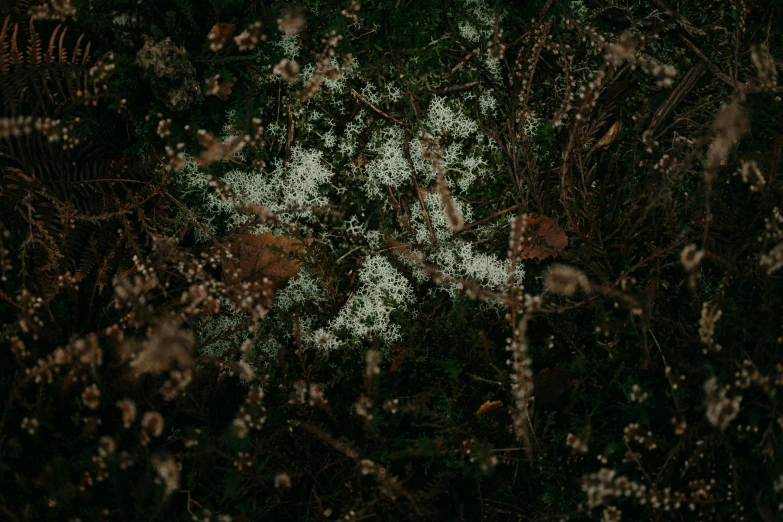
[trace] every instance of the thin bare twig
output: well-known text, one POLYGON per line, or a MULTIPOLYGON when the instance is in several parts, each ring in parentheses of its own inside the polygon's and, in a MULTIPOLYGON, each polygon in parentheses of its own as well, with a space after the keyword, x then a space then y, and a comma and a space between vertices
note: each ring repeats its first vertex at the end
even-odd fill
POLYGON ((708 67, 712 73, 731 87, 734 88, 737 86, 737 82, 725 74, 715 65, 711 62, 707 56, 703 53, 689 40, 683 35, 681 39, 704 63, 708 67))

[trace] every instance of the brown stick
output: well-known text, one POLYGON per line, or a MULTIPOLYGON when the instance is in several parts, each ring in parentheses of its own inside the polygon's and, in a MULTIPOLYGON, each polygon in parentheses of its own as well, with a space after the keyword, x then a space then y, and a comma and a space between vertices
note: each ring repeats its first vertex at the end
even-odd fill
POLYGON ((477 81, 467 83, 458 85, 454 85, 432 91, 435 94, 442 94, 464 90, 479 84, 479 82, 477 81))
POLYGON ((653 0, 653 3, 663 10, 668 12, 681 27, 693 37, 700 36, 706 36, 706 32, 703 30, 696 27, 681 15, 666 4, 661 0, 653 0))
POLYGON ((352 88, 350 88, 351 93, 358 99, 362 102, 367 105, 376 112, 387 119, 407 129, 405 124, 399 120, 387 114, 383 111, 375 106, 365 98, 359 93, 352 88))
POLYGON ((734 80, 724 73, 710 61, 708 57, 701 52, 693 43, 684 36, 680 37, 686 45, 702 60, 712 73, 731 87, 735 88, 737 85, 734 80))
POLYGON ((469 54, 458 63, 451 69, 451 74, 453 74, 463 66, 474 54, 474 52, 470 52, 469 54))
POLYGON ((468 229, 479 225, 519 208, 518 205, 516 205, 497 212, 491 215, 466 225, 463 228, 459 233, 463 232, 468 229))
POLYGON ((688 71, 659 108, 654 112, 648 131, 651 135, 655 133, 660 126, 685 96, 690 92, 697 82, 705 72, 705 65, 700 62, 688 71))
POLYGON ((412 179, 415 191, 416 191, 423 213, 424 219, 428 228, 429 234, 433 245, 436 246, 437 242, 426 205, 417 181, 414 164, 410 155, 409 142, 410 137, 406 135, 404 142, 404 150, 411 172, 412 179))

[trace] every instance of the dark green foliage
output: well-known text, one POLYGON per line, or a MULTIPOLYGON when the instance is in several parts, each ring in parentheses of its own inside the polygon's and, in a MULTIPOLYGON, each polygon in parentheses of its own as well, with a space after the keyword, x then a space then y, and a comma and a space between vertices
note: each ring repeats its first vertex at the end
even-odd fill
MULTIPOLYGON (((275 1, 203 0, 74 2, 79 16, 30 22, 30 9, 45 6, 35 2, 0 2, 3 29, 0 83, 3 125, 17 130, 0 135, 0 263, 0 520, 66 520, 258 520, 612 520, 614 505, 626 520, 776 520, 781 502, 781 413, 776 392, 783 382, 781 272, 764 268, 760 261, 783 241, 775 211, 783 204, 780 86, 762 90, 753 56, 762 43, 781 61, 783 10, 777 2, 583 1, 585 20, 570 28, 563 18, 577 16, 578 1, 486 2, 502 13, 503 42, 508 45, 499 79, 474 53, 488 44, 464 38, 458 24, 476 17, 461 1, 380 0, 360 6, 361 28, 341 13, 351 2, 307 0, 298 60, 311 64, 323 51, 328 31, 343 35, 337 54, 354 53, 362 74, 345 85, 359 92, 367 81, 382 87, 399 78, 404 95, 377 111, 355 98, 338 113, 331 91, 303 105, 295 90, 265 76, 283 57, 276 22, 288 5, 275 1), (334 163, 334 186, 322 189, 332 205, 291 234, 309 234, 303 265, 319 276, 325 299, 289 310, 270 307, 271 286, 256 280, 248 289, 222 274, 229 215, 208 215, 217 235, 197 242, 198 208, 215 186, 193 191, 165 168, 180 142, 186 151, 204 151, 198 129, 221 137, 230 110, 235 132, 252 134, 257 126, 294 124, 293 143, 323 148, 324 120, 300 125, 297 114, 319 111, 334 122, 335 133, 344 133, 361 108, 371 116, 356 138, 362 152, 374 131, 397 119, 411 135, 434 94, 461 100, 498 148, 467 198, 485 227, 467 227, 458 236, 474 243, 478 252, 504 255, 510 239, 505 209, 554 217, 569 238, 557 261, 581 270, 593 285, 563 297, 543 285, 553 259, 525 262, 526 297, 542 296, 541 310, 529 306, 526 342, 535 399, 528 405, 530 444, 515 437, 511 420, 518 416, 506 339, 514 336, 504 308, 457 292, 454 298, 432 281, 414 282, 418 301, 390 316, 403 338, 387 346, 374 339, 354 339, 342 352, 305 348, 303 320, 335 317, 357 289, 357 272, 369 254, 391 255, 396 240, 417 247, 402 218, 420 203, 412 185, 373 199, 350 168, 368 159, 358 153, 334 163), (611 40, 630 27, 646 38, 640 52, 678 69, 671 86, 660 86, 644 67, 613 66, 604 59, 607 51, 584 25, 611 40), (722 105, 734 103, 748 117, 749 131, 728 148, 725 160, 712 174, 705 165, 716 137, 715 122, 722 105), (237 341, 220 357, 204 354, 203 320, 219 318, 229 302, 243 319, 222 337, 240 340, 250 325, 257 336, 248 356, 237 341), (256 52, 211 51, 204 42, 214 23, 232 23, 239 34, 258 20, 267 39, 256 52), (591 506, 588 482, 602 467, 645 487, 646 494, 608 497, 591 506), (544 31, 574 58, 567 63, 576 94, 563 126, 551 123, 567 88, 561 52, 536 51, 535 31, 544 31), (579 85, 589 85, 598 71, 608 73, 578 125, 579 85), (672 106, 661 110, 685 73, 706 59, 705 70, 672 106), (347 233, 346 221, 354 215, 370 229, 384 232, 378 246, 347 233), (61 120, 45 133, 13 127, 18 116, 61 120), (714 411, 740 395, 739 411, 721 430, 714 411), (217 76, 235 82, 225 99, 208 94, 207 81, 217 76), (752 192, 749 185, 739 172, 754 160, 765 183, 752 192), (497 112, 482 115, 477 100, 490 86, 498 96, 497 112), (705 255, 690 272, 680 255, 688 244, 705 255), (383 352, 379 375, 367 370, 364 356, 370 350, 383 352), (160 412, 165 426, 159 434, 141 422, 149 412, 160 412), (118 401, 128 398, 138 410, 126 428, 118 401), (166 459, 178 466, 178 482, 166 493, 166 459), (248 386, 238 360, 255 362, 257 379, 248 386), (529 135, 523 128, 528 109, 541 120, 529 135), (163 356, 138 373, 132 360, 163 356), (616 121, 623 127, 614 139, 598 143, 616 121), (721 310, 711 333, 702 314, 721 310), (668 492, 674 500, 666 511, 653 505, 668 492), (536 57, 529 94, 527 58, 536 57), (265 336, 283 341, 263 353, 265 336), (710 395, 704 386, 714 377, 719 390, 710 395), (170 118, 170 134, 159 129, 170 118)), ((287 134, 254 145, 244 158, 207 162, 203 170, 222 180, 233 168, 252 169, 290 160, 287 134)), ((392 257, 395 269, 411 277, 411 267, 392 257)))

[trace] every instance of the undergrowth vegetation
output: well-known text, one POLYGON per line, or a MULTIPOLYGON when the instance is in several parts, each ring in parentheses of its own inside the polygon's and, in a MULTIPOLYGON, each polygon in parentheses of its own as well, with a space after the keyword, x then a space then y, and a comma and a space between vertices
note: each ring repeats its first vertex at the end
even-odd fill
POLYGON ((777 72, 783 49, 783 3, 745 0, 537 0, 526 2, 484 0, 240 1, 0 0, 0 519, 9 521, 544 520, 779 520, 783 514, 783 418, 776 393, 783 384, 783 182, 783 118, 777 72))

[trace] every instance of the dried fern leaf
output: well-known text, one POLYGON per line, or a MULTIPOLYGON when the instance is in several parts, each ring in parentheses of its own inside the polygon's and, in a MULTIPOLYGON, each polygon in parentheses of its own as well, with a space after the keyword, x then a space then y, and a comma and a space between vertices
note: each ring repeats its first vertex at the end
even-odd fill
POLYGON ((84 65, 88 62, 89 58, 89 54, 91 46, 91 42, 89 40, 88 42, 85 49, 83 58, 82 59, 81 64, 84 65))
POLYGON ((56 62, 54 51, 55 53, 55 42, 58 35, 59 30, 62 28, 62 24, 58 24, 54 29, 50 37, 50 38, 47 50, 46 58, 47 62, 52 63, 56 62))
POLYGON ((65 27, 60 35, 58 48, 59 54, 58 61, 61 63, 66 64, 70 62, 68 62, 67 51, 64 45, 64 38, 67 32, 67 27, 65 27))
POLYGON ((6 74, 10 71, 11 59, 8 52, 9 48, 9 42, 7 39, 7 33, 11 18, 9 14, 5 20, 1 31, 0 32, 0 74, 6 74))
POLYGON ((29 34, 29 43, 26 52, 26 59, 29 64, 34 66, 40 64, 43 60, 41 39, 35 29, 33 20, 31 18, 29 25, 30 29, 29 34))
POLYGON ((14 24, 14 30, 13 34, 11 38, 11 55, 10 53, 11 64, 15 65, 19 65, 24 63, 23 54, 19 51, 18 46, 18 24, 14 24))
MULTIPOLYGON (((72 53, 72 57, 71 62, 72 64, 76 64, 79 62, 79 58, 82 52, 81 45, 83 39, 85 35, 82 33, 78 38, 74 49, 72 53)), ((89 41, 87 51, 89 53, 89 41)), ((86 63, 82 60, 82 64, 86 63)))

